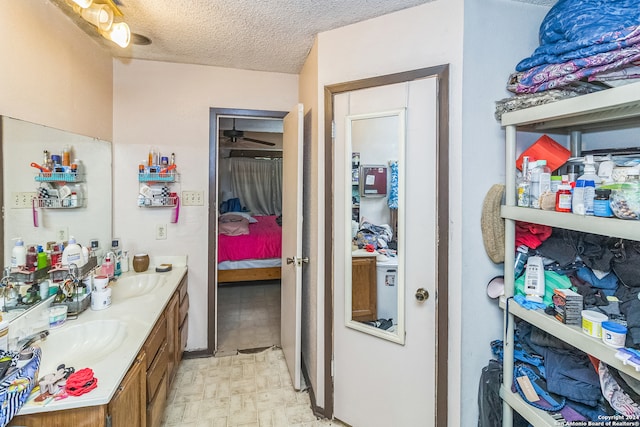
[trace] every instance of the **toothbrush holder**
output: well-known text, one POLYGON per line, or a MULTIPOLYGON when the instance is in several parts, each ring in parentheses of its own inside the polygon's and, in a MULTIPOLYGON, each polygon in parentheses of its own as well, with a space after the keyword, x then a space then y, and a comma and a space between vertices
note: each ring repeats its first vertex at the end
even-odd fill
POLYGON ((149 266, 149 255, 147 254, 135 254, 132 261, 132 265, 135 272, 142 272, 147 271, 147 270, 149 266))

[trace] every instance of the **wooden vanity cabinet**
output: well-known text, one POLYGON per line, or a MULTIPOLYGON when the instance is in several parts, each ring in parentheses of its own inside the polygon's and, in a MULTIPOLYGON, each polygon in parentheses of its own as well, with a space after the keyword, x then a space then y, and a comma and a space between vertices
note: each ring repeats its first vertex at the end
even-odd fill
POLYGON ((352 261, 352 319, 356 321, 372 321, 377 319, 377 288, 376 265, 376 256, 353 256, 352 261))
POLYGON ((182 359, 182 354, 186 347, 188 335, 188 319, 189 299, 187 291, 187 276, 185 276, 179 286, 178 291, 180 300, 179 313, 179 325, 178 330, 179 340, 179 344, 176 355, 177 363, 182 359))
POLYGON ((147 427, 158 427, 161 423, 163 410, 166 403, 167 377, 168 358, 167 357, 167 318, 166 313, 163 313, 155 325, 143 347, 147 356, 146 379, 147 415, 147 427))
POLYGON ((146 427, 146 363, 145 351, 141 351, 130 369, 123 380, 116 393, 108 405, 108 419, 112 427, 124 426, 137 427, 146 427))

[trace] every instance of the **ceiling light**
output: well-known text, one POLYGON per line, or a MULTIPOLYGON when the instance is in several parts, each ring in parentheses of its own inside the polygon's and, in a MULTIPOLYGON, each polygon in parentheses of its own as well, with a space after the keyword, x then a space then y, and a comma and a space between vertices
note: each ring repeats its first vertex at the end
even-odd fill
POLYGON ((131 32, 129 27, 124 21, 119 23, 114 23, 109 30, 105 31, 99 30, 100 34, 107 39, 112 41, 121 47, 126 48, 129 44, 131 40, 131 32))
POLYGON ((114 15, 113 10, 105 4, 94 4, 89 7, 77 11, 85 20, 94 25, 103 31, 108 31, 111 27, 113 23, 114 15))

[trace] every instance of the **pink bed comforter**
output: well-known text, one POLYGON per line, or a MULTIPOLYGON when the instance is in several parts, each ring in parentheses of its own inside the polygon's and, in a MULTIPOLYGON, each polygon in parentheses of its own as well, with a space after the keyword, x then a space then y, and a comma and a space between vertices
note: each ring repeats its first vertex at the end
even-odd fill
POLYGON ((258 223, 249 223, 249 234, 237 236, 218 235, 218 262, 229 261, 236 261, 248 259, 256 259, 281 258, 282 241, 281 234, 282 229, 276 222, 276 216, 256 216, 258 223))

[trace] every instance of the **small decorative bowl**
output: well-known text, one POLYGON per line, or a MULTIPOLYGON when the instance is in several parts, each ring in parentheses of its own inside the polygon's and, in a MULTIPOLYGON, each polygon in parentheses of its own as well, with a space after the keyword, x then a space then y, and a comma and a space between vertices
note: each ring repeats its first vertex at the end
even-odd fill
POLYGON ((142 272, 147 271, 150 262, 148 254, 135 254, 133 258, 132 265, 135 272, 142 272))

